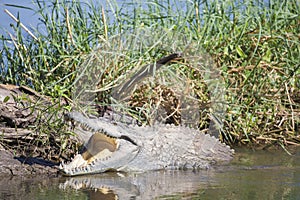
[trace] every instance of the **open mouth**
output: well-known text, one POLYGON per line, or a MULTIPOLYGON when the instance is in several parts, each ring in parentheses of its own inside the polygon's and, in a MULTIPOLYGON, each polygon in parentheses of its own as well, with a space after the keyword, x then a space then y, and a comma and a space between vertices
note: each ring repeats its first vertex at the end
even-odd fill
POLYGON ((96 130, 85 124, 72 119, 66 115, 65 120, 70 123, 72 131, 76 132, 80 132, 84 134, 81 134, 86 136, 86 138, 82 138, 85 142, 84 147, 81 152, 80 157, 75 157, 72 161, 72 163, 76 163, 76 167, 84 167, 96 161, 101 160, 106 160, 117 150, 119 145, 118 144, 117 138, 110 136, 102 131, 98 130, 96 130))
POLYGON ((117 150, 118 146, 118 144, 116 138, 110 137, 102 133, 98 132, 95 132, 89 140, 84 149, 82 153, 82 157, 85 161, 86 159, 86 164, 91 164, 94 160, 101 159, 109 158, 111 154, 117 150))
POLYGON ((71 130, 83 141, 84 147, 80 154, 78 154, 67 164, 61 163, 60 168, 63 173, 68 176, 72 176, 89 173, 99 173, 111 170, 122 170, 130 162, 134 159, 140 150, 139 145, 131 138, 122 134, 123 129, 116 129, 114 124, 109 124, 101 123, 101 119, 92 118, 88 118, 77 112, 71 112, 71 114, 66 114, 65 121, 70 123, 71 130))

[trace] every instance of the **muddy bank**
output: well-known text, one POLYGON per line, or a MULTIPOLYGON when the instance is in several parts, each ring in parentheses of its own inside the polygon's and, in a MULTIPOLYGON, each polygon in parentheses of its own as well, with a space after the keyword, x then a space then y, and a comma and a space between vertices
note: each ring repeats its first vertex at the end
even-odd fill
POLYGON ((37 158, 35 158, 15 157, 10 151, 6 150, 1 146, 0 147, 0 177, 7 176, 26 176, 45 175, 48 177, 54 177, 58 176, 58 164, 54 163, 37 158))

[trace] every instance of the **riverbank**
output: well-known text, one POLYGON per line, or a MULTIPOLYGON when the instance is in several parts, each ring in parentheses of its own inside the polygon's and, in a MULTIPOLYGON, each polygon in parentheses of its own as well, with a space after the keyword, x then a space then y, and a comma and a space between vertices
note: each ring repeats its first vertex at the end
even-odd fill
POLYGON ((0 177, 19 176, 26 177, 30 177, 41 176, 49 178, 50 177, 54 177, 58 176, 58 165, 54 163, 41 159, 35 158, 17 157, 12 154, 9 150, 7 150, 2 146, 0 146, 0 177))

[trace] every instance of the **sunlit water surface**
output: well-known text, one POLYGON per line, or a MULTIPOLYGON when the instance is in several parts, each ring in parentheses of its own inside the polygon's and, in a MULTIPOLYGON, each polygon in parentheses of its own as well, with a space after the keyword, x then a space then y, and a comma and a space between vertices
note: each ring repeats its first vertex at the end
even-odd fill
POLYGON ((300 199, 300 149, 291 156, 282 151, 263 151, 237 150, 234 161, 229 165, 195 172, 191 171, 159 171, 136 174, 109 173, 86 176, 53 178, 51 179, 37 177, 31 178, 20 178, 16 177, 10 178, 0 178, 0 199, 117 199, 155 199, 258 199, 300 199))

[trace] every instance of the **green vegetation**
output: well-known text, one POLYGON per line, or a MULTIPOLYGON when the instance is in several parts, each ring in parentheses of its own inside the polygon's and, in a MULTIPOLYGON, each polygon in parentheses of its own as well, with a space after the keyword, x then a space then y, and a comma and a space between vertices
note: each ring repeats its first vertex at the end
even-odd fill
MULTIPOLYGON (((51 2, 34 1, 36 6, 35 10, 39 16, 41 24, 36 30, 32 31, 33 36, 26 34, 20 23, 15 24, 13 36, 9 33, 8 38, 2 37, 2 47, 0 57, 0 82, 5 83, 30 86, 42 94, 50 96, 54 99, 71 98, 73 93, 71 88, 78 83, 76 76, 82 73, 84 66, 97 66, 95 70, 97 86, 100 92, 96 93, 100 103, 113 103, 108 100, 114 86, 128 79, 127 74, 172 53, 176 50, 184 51, 186 46, 180 42, 174 50, 174 40, 162 40, 162 33, 167 32, 166 38, 171 38, 170 34, 186 35, 195 45, 209 56, 219 71, 225 87, 224 123, 222 139, 229 143, 254 145, 259 144, 280 144, 281 146, 300 143, 299 129, 300 125, 300 67, 299 63, 300 49, 300 2, 296 0, 272 1, 235 1, 231 0, 219 1, 162 1, 154 0, 145 2, 139 1, 132 3, 117 3, 113 1, 107 1, 104 7, 91 3, 84 3, 76 1, 53 1, 51 2), (135 33, 140 30, 152 30, 149 43, 139 48, 132 44, 124 48, 110 42, 124 34, 135 33)), ((202 105, 210 103, 208 91, 202 91, 207 87, 203 82, 203 74, 194 73, 187 63, 181 61, 169 65, 176 69, 176 74, 190 81, 190 85, 193 90, 193 96, 201 99, 198 103, 202 105)), ((152 99, 146 94, 139 94, 141 102, 129 104, 132 106, 137 105, 143 108, 134 110, 146 117, 152 114, 144 111, 152 106, 145 106, 145 99, 152 99)), ((206 107, 200 114, 202 120, 199 127, 204 128, 209 124, 207 117, 208 110, 206 107)), ((145 86, 140 91, 153 91, 145 86)), ((159 93, 159 89, 153 92, 152 96, 159 93)), ((160 87, 155 83, 152 87, 160 87)), ((64 109, 60 106, 55 108, 64 109)))

